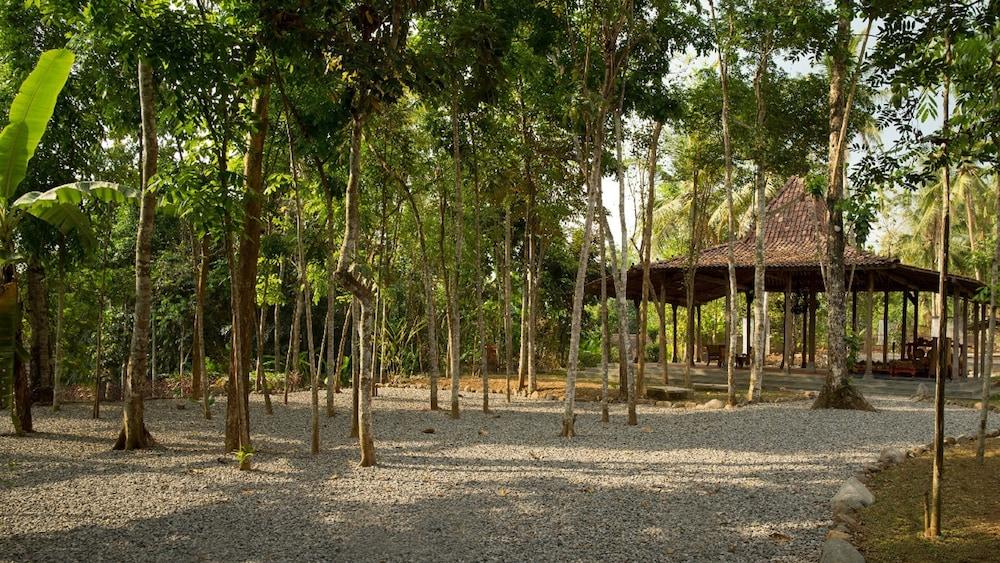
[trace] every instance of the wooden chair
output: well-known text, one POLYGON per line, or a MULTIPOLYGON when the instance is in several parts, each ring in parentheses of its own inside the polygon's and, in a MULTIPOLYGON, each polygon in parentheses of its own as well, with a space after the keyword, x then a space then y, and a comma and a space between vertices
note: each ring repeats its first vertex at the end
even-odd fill
POLYGON ((726 344, 707 344, 705 347, 706 365, 710 365, 714 360, 720 368, 724 366, 726 348, 726 344))

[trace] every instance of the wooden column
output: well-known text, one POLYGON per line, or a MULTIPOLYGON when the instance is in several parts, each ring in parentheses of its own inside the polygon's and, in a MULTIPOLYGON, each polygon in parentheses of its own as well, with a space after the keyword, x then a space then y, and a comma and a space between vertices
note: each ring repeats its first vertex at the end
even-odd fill
POLYGON ((919 291, 915 290, 913 294, 913 339, 916 340, 919 336, 919 291))
POLYGON ((888 359, 888 346, 889 342, 888 337, 888 323, 889 301, 889 293, 887 290, 883 292, 883 322, 882 326, 883 332, 882 349, 883 347, 882 356, 882 363, 887 365, 888 359))
POLYGON ((810 306, 809 327, 809 358, 808 367, 814 369, 816 366, 816 325, 818 304, 816 292, 810 292, 809 297, 810 306))
POLYGON ((900 359, 907 359, 907 312, 909 297, 908 291, 904 290, 902 293, 902 301, 901 330, 900 353, 900 359))
POLYGON ((667 342, 666 325, 666 285, 661 286, 657 307, 659 325, 658 338, 658 348, 659 352, 658 357, 660 364, 664 385, 667 385, 669 380, 668 363, 668 359, 666 351, 667 342))
MULTIPOLYGON (((751 307, 753 299, 748 291, 746 294, 746 324, 745 338, 744 342, 748 355, 751 347, 751 307)), ((750 358, 751 362, 752 358, 750 358)))
POLYGON ((865 377, 869 378, 873 376, 874 320, 873 316, 874 302, 874 276, 868 272, 866 299, 866 321, 865 348, 865 377))
POLYGON ((852 333, 856 335, 857 333, 857 291, 852 290, 851 294, 852 296, 852 333))
POLYGON ((673 344, 672 349, 672 362, 677 363, 678 361, 677 348, 678 348, 677 325, 677 304, 671 304, 672 316, 672 340, 673 344))
POLYGON ((697 362, 702 362, 702 328, 701 305, 696 305, 697 329, 695 340, 695 357, 697 362))
POLYGON ((790 367, 793 360, 792 356, 793 352, 791 345, 792 335, 793 330, 792 325, 793 314, 791 308, 792 280, 790 275, 786 279, 784 295, 783 326, 783 342, 782 365, 783 371, 786 375, 790 373, 790 367))
POLYGON ((806 368, 808 360, 808 320, 810 301, 807 294, 804 294, 804 309, 802 315, 802 341, 801 346, 802 354, 800 366, 802 368, 806 368))
POLYGON ((980 339, 980 317, 981 305, 978 303, 973 303, 972 312, 973 321, 972 325, 973 341, 973 362, 972 373, 973 377, 978 379, 980 375, 980 356, 981 352, 980 339))
POLYGON ((959 353, 960 348, 959 344, 961 309, 961 297, 956 291, 953 296, 952 333, 952 357, 951 362, 952 378, 960 376, 959 353))
POLYGON ((962 339, 959 347, 960 353, 959 364, 961 377, 966 378, 968 374, 969 331, 968 323, 969 315, 969 299, 962 299, 963 304, 961 313, 962 339))

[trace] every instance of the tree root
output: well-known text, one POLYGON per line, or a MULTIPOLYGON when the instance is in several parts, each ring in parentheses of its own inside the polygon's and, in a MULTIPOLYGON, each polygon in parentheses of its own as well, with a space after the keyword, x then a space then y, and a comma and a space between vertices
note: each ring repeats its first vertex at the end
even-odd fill
POLYGON ((876 412, 876 410, 855 387, 847 380, 832 384, 826 384, 815 400, 811 408, 814 409, 826 409, 859 410, 872 412, 876 412))

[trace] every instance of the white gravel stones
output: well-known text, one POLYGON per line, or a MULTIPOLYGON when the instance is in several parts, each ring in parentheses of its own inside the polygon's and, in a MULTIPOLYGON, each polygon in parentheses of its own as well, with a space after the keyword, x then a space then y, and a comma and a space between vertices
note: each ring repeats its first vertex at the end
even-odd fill
MULTIPOLYGON (((428 412, 427 390, 383 389, 374 401, 377 468, 357 469, 357 447, 350 437, 345 395, 337 396, 338 417, 322 419, 322 454, 308 454, 308 393, 294 393, 287 407, 276 402, 274 417, 265 416, 258 397, 253 397, 254 472, 238 472, 231 457, 222 457, 222 405, 215 405, 213 421, 202 420, 198 409, 176 410, 172 401, 147 402, 147 424, 162 447, 146 452, 122 453, 109 450, 121 420, 115 407, 106 407, 104 420, 90 421, 88 405, 66 405, 61 413, 35 409, 37 435, 29 438, 0 437, 0 559, 27 560, 442 560, 623 561, 646 560, 712 561, 816 561, 830 523, 830 499, 842 482, 884 447, 911 447, 931 439, 933 417, 928 405, 902 400, 874 400, 879 412, 810 411, 808 401, 754 406, 733 411, 667 409, 640 404, 638 428, 624 425, 624 405, 612 405, 612 424, 599 423, 599 404, 578 403, 577 437, 569 441, 558 437, 562 404, 549 401, 491 401, 493 414, 479 412, 479 395, 464 397, 462 419, 450 420, 445 412, 428 412)), ((968 409, 948 409, 948 431, 955 435, 975 429, 979 413, 968 409)), ((0 433, 10 433, 10 421, 2 416, 0 433)))

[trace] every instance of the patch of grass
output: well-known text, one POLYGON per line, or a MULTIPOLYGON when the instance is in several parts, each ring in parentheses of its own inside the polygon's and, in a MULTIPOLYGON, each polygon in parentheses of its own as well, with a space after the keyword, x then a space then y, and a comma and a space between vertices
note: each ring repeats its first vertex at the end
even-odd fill
POLYGON ((965 442, 946 449, 942 498, 942 538, 929 540, 922 537, 924 496, 930 487, 932 454, 928 453, 881 472, 872 478, 868 485, 877 502, 861 513, 860 547, 868 562, 951 562, 996 561, 1000 555, 1000 439, 989 439, 987 443, 985 464, 981 466, 975 460, 976 442, 965 442))

